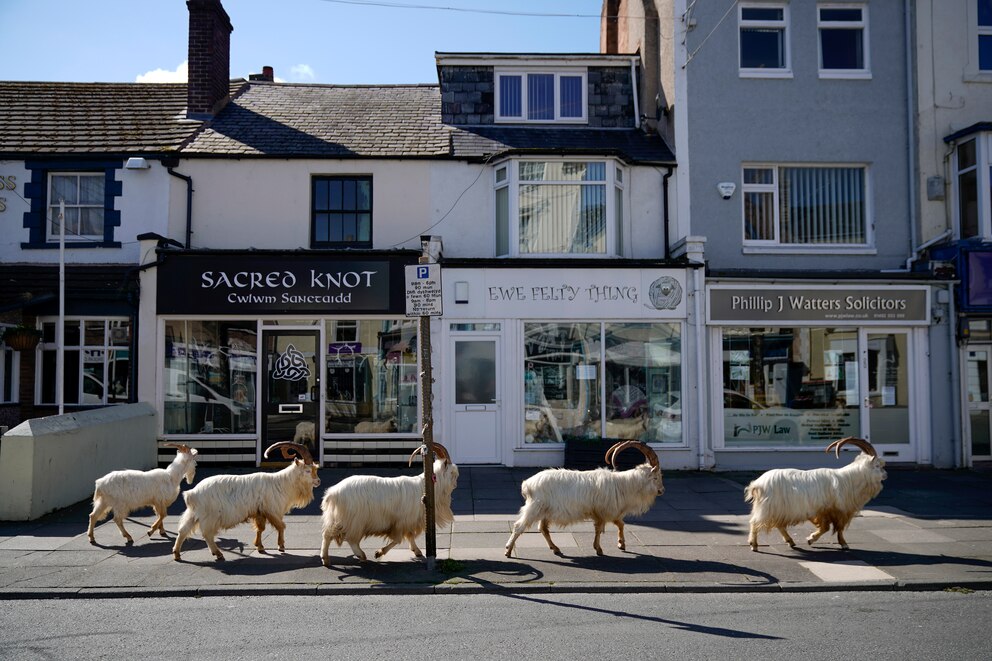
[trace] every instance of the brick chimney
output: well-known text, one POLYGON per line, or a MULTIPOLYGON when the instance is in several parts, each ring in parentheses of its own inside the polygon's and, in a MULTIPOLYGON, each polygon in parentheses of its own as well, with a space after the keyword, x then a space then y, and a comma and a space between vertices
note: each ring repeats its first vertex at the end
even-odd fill
POLYGON ((230 34, 233 30, 229 17, 219 0, 187 0, 189 15, 187 107, 187 117, 195 119, 210 119, 229 95, 230 63, 230 34))
POLYGON ((270 66, 263 66, 262 73, 257 73, 249 74, 249 81, 263 81, 274 82, 274 69, 270 66))

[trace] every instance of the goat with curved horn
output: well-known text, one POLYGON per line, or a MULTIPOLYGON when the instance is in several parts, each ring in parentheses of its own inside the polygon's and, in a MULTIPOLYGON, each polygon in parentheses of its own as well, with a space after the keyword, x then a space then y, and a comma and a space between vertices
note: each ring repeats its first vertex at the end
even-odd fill
POLYGON ((882 489, 882 482, 887 476, 883 460, 878 457, 875 448, 865 439, 847 437, 833 442, 826 447, 825 452, 833 451, 838 459, 840 449, 846 445, 853 445, 862 450, 849 465, 839 468, 820 468, 809 470, 787 469, 771 469, 750 483, 745 490, 745 501, 752 503, 748 542, 753 552, 758 550, 758 534, 763 530, 777 529, 787 544, 794 548, 796 544, 789 534, 787 528, 808 520, 816 526, 816 530, 806 538, 810 546, 833 527, 840 547, 845 550, 849 548, 843 532, 868 501, 875 497, 882 489))
POLYGON ((310 465, 315 463, 308 447, 300 443, 283 441, 275 443, 268 447, 262 456, 269 459, 271 451, 279 449, 284 459, 293 459, 297 457, 301 458, 305 464, 310 465))
POLYGON ((539 528, 553 553, 561 556, 561 552, 551 539, 550 525, 566 526, 592 518, 595 526, 594 549, 598 555, 603 555, 600 539, 607 523, 612 522, 618 529, 618 548, 625 551, 624 516, 644 513, 664 491, 661 471, 657 455, 648 445, 636 440, 625 440, 617 443, 607 450, 605 459, 613 468, 600 468, 586 471, 552 468, 540 472, 521 483, 521 492, 525 500, 505 548, 505 556, 510 558, 518 537, 536 522, 540 522, 539 528), (628 448, 637 448, 648 461, 628 470, 616 470, 616 456, 628 448))

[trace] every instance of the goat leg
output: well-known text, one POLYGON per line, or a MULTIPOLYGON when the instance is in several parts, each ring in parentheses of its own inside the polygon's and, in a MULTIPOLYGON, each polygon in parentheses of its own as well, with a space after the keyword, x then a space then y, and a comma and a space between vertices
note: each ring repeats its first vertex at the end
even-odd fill
POLYGON ((115 512, 113 519, 126 541, 126 545, 131 545, 135 542, 126 530, 123 524, 123 516, 115 512))
POLYGON ((408 540, 410 550, 414 553, 415 557, 420 558, 424 558, 423 554, 418 546, 417 546, 414 535, 407 535, 406 539, 408 540))
POLYGON ((619 550, 626 550, 625 542, 624 527, 624 523, 622 519, 617 519, 613 522, 618 529, 618 540, 617 545, 619 550))
POLYGON ((593 546, 598 556, 603 556, 604 554, 600 542, 601 536, 605 529, 605 522, 597 520, 593 522, 595 527, 594 542, 593 546))
POLYGON ((796 544, 789 534, 787 528, 780 526, 777 529, 785 541, 791 548, 795 548, 796 544))
POLYGON ((374 553, 374 557, 377 559, 382 557, 402 540, 402 536, 391 536, 389 543, 388 543, 374 553))
MULTIPOLYGON (((556 555, 561 556, 563 555, 560 549, 553 543, 550 533, 548 519, 542 519, 539 527, 542 534, 545 538, 551 551, 556 555)), ((598 543, 598 536, 597 538, 597 545, 598 543)))

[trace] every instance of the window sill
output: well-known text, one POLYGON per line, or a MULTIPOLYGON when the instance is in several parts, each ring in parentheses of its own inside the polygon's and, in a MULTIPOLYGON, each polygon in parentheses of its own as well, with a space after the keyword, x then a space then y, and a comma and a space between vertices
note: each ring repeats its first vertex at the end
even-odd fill
MULTIPOLYGON (((65 242, 65 249, 115 248, 122 248, 122 242, 80 241, 74 241, 72 242, 65 242)), ((43 243, 20 243, 21 250, 38 250, 59 249, 59 242, 45 242, 43 243)))
POLYGON ((844 70, 820 70, 818 73, 820 79, 851 80, 872 80, 872 75, 870 71, 844 70))
POLYGON ((506 118, 496 117, 494 120, 495 123, 504 125, 508 124, 527 125, 552 125, 557 124, 580 125, 584 125, 588 123, 587 118, 550 119, 548 120, 532 120, 516 117, 510 117, 506 118))
POLYGON ((963 74, 962 79, 964 82, 975 83, 992 83, 992 71, 974 71, 967 71, 963 74))
POLYGON ((777 254, 800 255, 877 255, 877 249, 869 246, 845 247, 832 246, 828 247, 784 246, 750 246, 744 245, 742 249, 742 254, 777 254))
POLYGON ((757 78, 780 79, 789 79, 793 78, 793 72, 790 70, 745 70, 743 69, 739 71, 739 76, 742 78, 757 78))

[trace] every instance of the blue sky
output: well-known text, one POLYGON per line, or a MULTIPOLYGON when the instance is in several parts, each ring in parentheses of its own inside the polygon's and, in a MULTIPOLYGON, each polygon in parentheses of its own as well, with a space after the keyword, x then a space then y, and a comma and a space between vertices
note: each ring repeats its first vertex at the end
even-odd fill
MULTIPOLYGON (((597 52, 599 47, 599 13, 602 0, 223 0, 232 21, 231 78, 244 77, 272 65, 278 80, 335 84, 436 83, 435 52, 597 52), (567 14, 562 17, 484 13, 465 10, 567 14)), ((184 0, 0 0, 0 79, 87 82, 125 82, 181 79, 187 54, 188 11, 184 0)))

